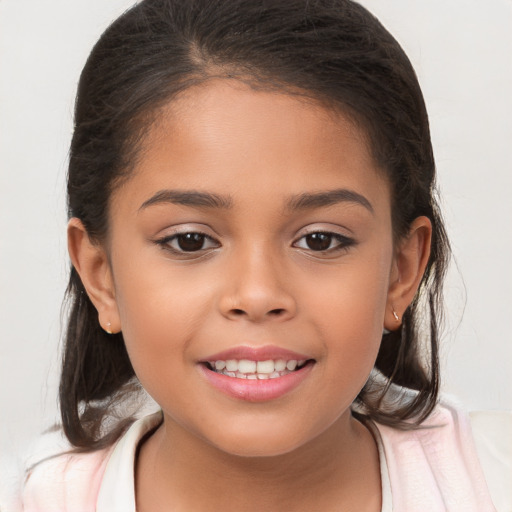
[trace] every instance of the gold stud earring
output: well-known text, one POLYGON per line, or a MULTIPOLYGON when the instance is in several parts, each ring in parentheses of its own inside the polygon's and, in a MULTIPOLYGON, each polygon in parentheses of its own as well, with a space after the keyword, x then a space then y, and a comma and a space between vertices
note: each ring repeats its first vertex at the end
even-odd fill
POLYGON ((112 334, 111 327, 111 322, 107 322, 107 328, 105 330, 108 334, 112 334))
POLYGON ((398 321, 399 323, 400 319, 399 316, 395 310, 394 309, 393 307, 393 315, 397 322, 398 321))

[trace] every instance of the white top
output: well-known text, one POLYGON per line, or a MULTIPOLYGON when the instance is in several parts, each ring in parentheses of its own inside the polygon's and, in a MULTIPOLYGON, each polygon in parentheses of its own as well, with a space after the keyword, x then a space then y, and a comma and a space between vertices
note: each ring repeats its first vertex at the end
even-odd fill
MULTIPOLYGON (((500 507, 493 506, 473 441, 469 419, 450 404, 442 403, 418 430, 400 431, 374 423, 367 424, 376 440, 378 446, 382 487, 382 512, 496 512, 512 512, 512 506, 512 480, 512 434, 512 414, 501 415, 499 422, 489 421, 485 415, 477 415, 475 438, 479 439, 482 435, 485 442, 479 444, 478 452, 482 458, 487 477, 492 479, 493 498, 500 507), (482 434, 481 426, 487 429, 496 423, 502 426, 492 429, 490 435, 482 434), (493 434, 499 434, 500 440, 496 443, 493 434), (497 455, 495 449, 504 450, 497 455)), ((161 422, 161 411, 136 421, 112 448, 88 454, 76 454, 57 457, 41 464, 30 475, 23 497, 26 512, 135 512, 134 468, 136 451, 141 439, 161 422)))
MULTIPOLYGON (((135 454, 139 443, 146 433, 158 426, 162 419, 161 413, 156 413, 135 422, 119 442, 112 453, 106 467, 97 501, 96 512, 135 512, 134 472, 135 454)), ((372 429, 378 445, 382 488, 382 512, 393 512, 391 489, 383 444, 378 429, 372 429)))

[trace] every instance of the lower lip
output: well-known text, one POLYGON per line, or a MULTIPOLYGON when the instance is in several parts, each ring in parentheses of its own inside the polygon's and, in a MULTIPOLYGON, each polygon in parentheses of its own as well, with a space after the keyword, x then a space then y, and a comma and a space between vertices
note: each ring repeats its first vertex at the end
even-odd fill
POLYGON ((230 377, 216 372, 209 369, 203 364, 199 365, 208 382, 225 394, 234 398, 251 402, 261 402, 273 400, 279 398, 288 393, 300 385, 308 376, 312 368, 314 363, 310 362, 300 369, 278 378, 261 380, 243 379, 234 377, 230 377))

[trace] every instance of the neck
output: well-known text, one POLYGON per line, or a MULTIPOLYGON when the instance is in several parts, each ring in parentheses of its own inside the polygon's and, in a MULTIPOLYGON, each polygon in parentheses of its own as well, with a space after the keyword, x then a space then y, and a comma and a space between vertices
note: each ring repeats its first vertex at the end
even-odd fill
POLYGON ((348 411, 318 437, 297 449, 285 454, 266 457, 244 457, 227 453, 221 450, 183 429, 169 418, 165 418, 163 425, 141 446, 136 468, 137 511, 168 510, 171 503, 173 510, 217 510, 225 512, 243 510, 249 512, 258 510, 330 510, 334 509, 380 510, 380 479, 378 455, 374 440, 368 430, 353 418, 348 411), (374 492, 367 492, 372 486, 374 492))

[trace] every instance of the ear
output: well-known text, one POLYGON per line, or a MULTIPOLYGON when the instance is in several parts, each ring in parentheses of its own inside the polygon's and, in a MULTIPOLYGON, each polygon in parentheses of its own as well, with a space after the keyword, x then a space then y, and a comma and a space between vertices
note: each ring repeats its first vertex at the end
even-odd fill
POLYGON ((421 216, 414 220, 407 235, 400 241, 396 251, 391 274, 384 324, 385 328, 391 331, 399 328, 403 314, 414 298, 419 286, 430 256, 432 229, 431 221, 427 217, 421 216))
POLYGON ((106 253, 101 244, 91 241, 87 232, 81 221, 77 218, 72 218, 68 224, 67 233, 69 254, 73 265, 79 275, 89 297, 98 312, 99 323, 104 330, 109 333, 115 333, 121 330, 119 314, 115 298, 115 290, 109 261, 106 253))

